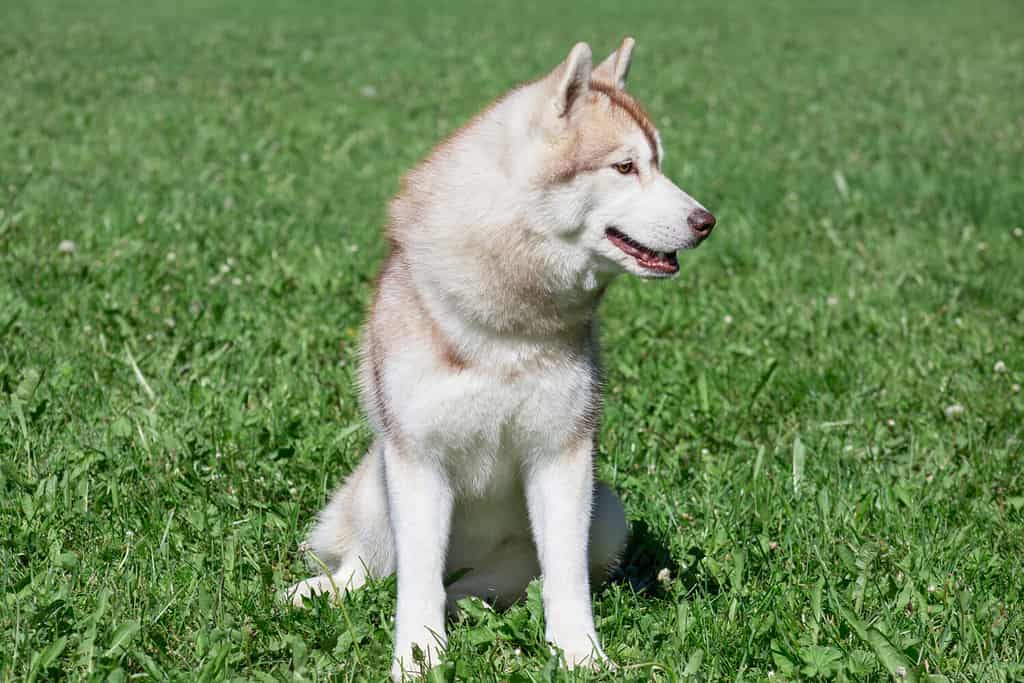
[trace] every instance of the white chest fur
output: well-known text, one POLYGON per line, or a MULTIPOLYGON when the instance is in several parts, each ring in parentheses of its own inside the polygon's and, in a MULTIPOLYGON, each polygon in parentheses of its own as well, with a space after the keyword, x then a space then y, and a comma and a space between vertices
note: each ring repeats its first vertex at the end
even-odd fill
POLYGON ((384 378, 398 425, 410 443, 415 443, 447 473, 456 498, 504 497, 501 488, 517 485, 520 469, 563 448, 592 401, 592 360, 567 356, 555 358, 532 355, 512 363, 501 363, 492 356, 483 364, 479 359, 458 370, 437 364, 430 349, 407 350, 385 369, 384 378))

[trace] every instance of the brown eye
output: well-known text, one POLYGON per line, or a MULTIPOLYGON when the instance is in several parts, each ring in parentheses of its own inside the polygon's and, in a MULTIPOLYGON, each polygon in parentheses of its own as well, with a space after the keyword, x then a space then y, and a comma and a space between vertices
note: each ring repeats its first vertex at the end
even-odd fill
POLYGON ((631 161, 625 161, 627 162, 618 163, 613 165, 614 169, 621 174, 626 175, 631 174, 634 170, 634 163, 631 161))

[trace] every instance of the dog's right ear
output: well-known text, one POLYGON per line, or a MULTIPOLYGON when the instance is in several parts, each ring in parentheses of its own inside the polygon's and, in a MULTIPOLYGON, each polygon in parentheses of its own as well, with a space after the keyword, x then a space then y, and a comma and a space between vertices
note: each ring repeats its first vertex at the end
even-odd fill
POLYGON ((565 61, 558 66, 549 76, 553 84, 553 105, 558 118, 568 118, 573 112, 584 100, 589 89, 592 67, 592 50, 586 43, 580 42, 573 47, 565 61))
POLYGON ((626 81, 630 68, 635 40, 631 37, 626 37, 618 49, 593 70, 593 78, 611 83, 621 90, 625 88, 626 81))

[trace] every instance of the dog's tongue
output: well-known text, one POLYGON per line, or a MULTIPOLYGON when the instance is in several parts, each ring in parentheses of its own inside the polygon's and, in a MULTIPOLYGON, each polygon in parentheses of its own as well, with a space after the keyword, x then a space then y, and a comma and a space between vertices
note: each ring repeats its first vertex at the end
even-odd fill
POLYGON ((678 261, 675 253, 660 253, 641 246, 615 231, 609 231, 608 236, 617 247, 627 254, 635 258, 642 267, 660 272, 673 273, 678 270, 678 261))
POLYGON ((636 257, 639 263, 646 268, 662 272, 673 273, 678 270, 678 263, 676 254, 672 253, 670 254, 652 253, 641 257, 636 257))

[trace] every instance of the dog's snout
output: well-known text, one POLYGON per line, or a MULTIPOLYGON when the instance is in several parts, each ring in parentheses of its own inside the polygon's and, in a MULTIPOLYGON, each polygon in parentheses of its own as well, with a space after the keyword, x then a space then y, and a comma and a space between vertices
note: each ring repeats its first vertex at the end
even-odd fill
POLYGON ((716 219, 711 213, 704 209, 696 209, 687 216, 687 222, 689 226, 699 237, 704 238, 708 236, 716 224, 716 219))

